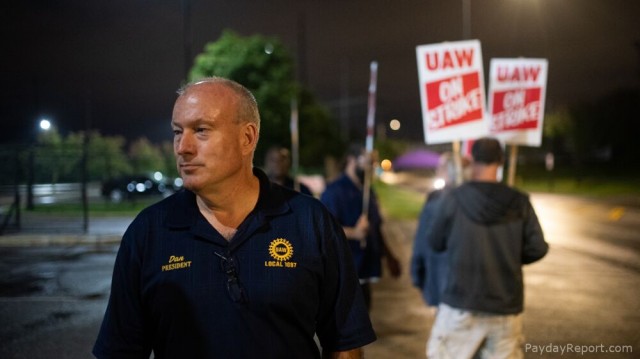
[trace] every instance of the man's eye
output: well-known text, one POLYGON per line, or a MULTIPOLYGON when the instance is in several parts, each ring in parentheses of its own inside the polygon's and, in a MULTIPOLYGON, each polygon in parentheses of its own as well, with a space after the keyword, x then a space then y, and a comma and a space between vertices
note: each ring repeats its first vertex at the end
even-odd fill
POLYGON ((174 135, 175 136, 180 135, 182 132, 182 130, 178 129, 174 129, 172 130, 174 135))

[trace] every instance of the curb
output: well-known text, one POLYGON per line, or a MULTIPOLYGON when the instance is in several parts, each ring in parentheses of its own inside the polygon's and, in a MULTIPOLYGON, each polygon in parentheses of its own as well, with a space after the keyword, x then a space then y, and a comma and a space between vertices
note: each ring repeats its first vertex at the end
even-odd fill
POLYGON ((16 235, 6 235, 0 236, 0 248, 5 247, 32 247, 55 246, 93 245, 110 244, 116 244, 120 242, 122 237, 121 235, 88 235, 84 234, 76 235, 63 234, 57 235, 44 234, 40 235, 28 234, 18 234, 16 235))

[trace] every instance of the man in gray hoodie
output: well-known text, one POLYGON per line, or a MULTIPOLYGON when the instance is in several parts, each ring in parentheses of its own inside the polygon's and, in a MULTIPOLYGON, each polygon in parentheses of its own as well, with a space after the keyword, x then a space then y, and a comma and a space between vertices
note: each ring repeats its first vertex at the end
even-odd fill
POLYGON ((483 358, 522 358, 522 313, 524 305, 524 290, 522 265, 534 262, 542 258, 548 250, 538 219, 527 195, 498 182, 498 171, 503 163, 503 151, 499 142, 492 138, 482 138, 475 141, 472 148, 472 180, 449 192, 440 201, 431 227, 427 231, 427 240, 434 251, 440 252, 445 251, 449 269, 445 277, 445 286, 438 312, 427 347, 427 357, 432 358, 471 358, 478 354, 483 358))

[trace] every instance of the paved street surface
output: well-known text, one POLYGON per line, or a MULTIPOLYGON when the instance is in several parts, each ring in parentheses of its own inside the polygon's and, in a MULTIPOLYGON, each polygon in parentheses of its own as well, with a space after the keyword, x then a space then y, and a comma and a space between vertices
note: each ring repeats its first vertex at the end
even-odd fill
POLYGON ((0 325, 0 358, 10 359, 67 358, 91 358, 90 349, 95 339, 106 304, 110 284, 114 258, 118 245, 67 245, 60 244, 52 246, 20 247, 8 247, 0 248, 0 325))
MULTIPOLYGON (((575 352, 579 346, 585 346, 593 353, 586 353, 584 357, 598 358, 640 358, 640 277, 637 269, 590 254, 586 254, 557 244, 563 238, 556 238, 556 233, 550 230, 547 236, 552 248, 549 253, 542 261, 525 267, 526 304, 524 322, 526 358, 559 358, 561 353, 548 353, 534 352, 534 346, 557 351, 565 349, 564 357, 583 357, 575 352), (606 351, 611 346, 631 346, 632 353, 601 353, 601 344, 606 351)), ((433 316, 423 303, 420 293, 411 286, 410 279, 406 271, 398 280, 386 276, 374 287, 373 296, 372 320, 379 337, 378 341, 366 347, 366 357, 373 359, 400 358, 423 358, 427 339, 433 322, 433 316)), ((416 221, 388 223, 386 230, 388 239, 393 241, 396 253, 408 267, 416 221)), ((637 250, 634 255, 637 265, 639 257, 637 250)), ((610 350, 623 350, 623 348, 615 347, 610 350)))
MULTIPOLYGON (((526 268, 525 350, 527 358, 587 357, 592 358, 640 358, 640 235, 639 208, 552 195, 536 195, 532 197, 552 250, 543 260, 526 268), (592 351, 582 355, 575 350, 592 351), (623 351, 627 353, 613 353, 605 351, 623 351)), ((0 358, 10 359, 25 358, 88 358, 106 305, 111 272, 119 235, 127 219, 120 219, 120 227, 113 222, 86 237, 75 235, 0 236, 0 358)), ((373 288, 372 322, 380 339, 365 348, 366 357, 371 359, 402 358, 423 358, 425 345, 433 319, 416 289, 412 288, 407 270, 417 221, 389 221, 384 228, 395 252, 402 260, 405 270, 401 278, 395 279, 385 276, 373 288)))

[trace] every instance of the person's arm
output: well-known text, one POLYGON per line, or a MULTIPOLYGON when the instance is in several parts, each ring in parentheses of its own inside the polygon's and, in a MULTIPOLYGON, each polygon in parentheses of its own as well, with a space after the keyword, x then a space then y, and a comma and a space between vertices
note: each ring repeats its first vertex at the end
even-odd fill
POLYGON ((323 359, 359 359, 364 357, 361 348, 357 348, 352 350, 347 351, 333 352, 328 355, 323 355, 323 359))
POLYGON ((419 248, 424 246, 424 244, 419 244, 414 241, 414 245, 410 261, 410 273, 411 281, 413 286, 419 288, 423 288, 426 283, 426 258, 423 251, 419 248))
POLYGON ((433 211, 434 215, 426 234, 428 245, 429 243, 430 248, 436 252, 441 252, 446 250, 447 234, 448 236, 450 218, 453 214, 455 202, 451 193, 442 196, 434 204, 433 211))
POLYGON ((121 358, 149 358, 152 348, 144 329, 142 302, 140 296, 140 278, 141 262, 138 255, 140 253, 136 246, 134 239, 136 235, 134 229, 135 221, 124 234, 116 259, 114 266, 110 296, 99 334, 92 352, 94 356, 100 359, 121 358))
POLYGON ((369 212, 370 220, 372 224, 369 229, 371 231, 375 231, 372 236, 379 239, 379 245, 381 250, 381 254, 385 259, 387 267, 392 276, 397 279, 401 274, 401 265, 399 261, 392 251, 382 230, 382 218, 379 207, 376 193, 372 189, 370 199, 370 207, 369 212))
POLYGON ((339 189, 333 188, 329 188, 322 193, 320 197, 321 202, 325 205, 341 224, 341 226, 347 239, 361 242, 364 241, 369 230, 369 221, 366 215, 361 215, 353 226, 345 225, 345 222, 350 223, 344 213, 349 210, 345 208, 344 195, 339 189))
MULTIPOLYGON (((316 222, 323 237, 321 248, 325 267, 322 279, 322 287, 317 317, 316 332, 322 348, 324 357, 332 358, 336 355, 352 355, 359 352, 359 348, 376 340, 376 336, 370 321, 369 316, 360 287, 349 244, 340 225, 336 219, 328 213, 316 222)), ((335 356, 335 358, 358 358, 358 356, 335 356)))
POLYGON ((415 235, 410 263, 410 275, 414 286, 418 288, 423 288, 426 284, 427 269, 426 265, 428 249, 428 244, 426 240, 426 233, 428 226, 427 222, 429 219, 429 206, 433 204, 427 199, 422 209, 418 219, 418 223, 415 235))
POLYGON ((522 264, 530 264, 544 257, 548 251, 548 245, 544 238, 543 232, 534 209, 529 201, 527 201, 526 208, 527 208, 527 212, 525 216, 524 233, 524 241, 522 251, 522 264))
POLYGON ((352 227, 348 226, 342 226, 343 229, 348 240, 353 240, 362 241, 366 238, 369 228, 369 223, 368 219, 365 215, 361 215, 356 224, 352 227))

